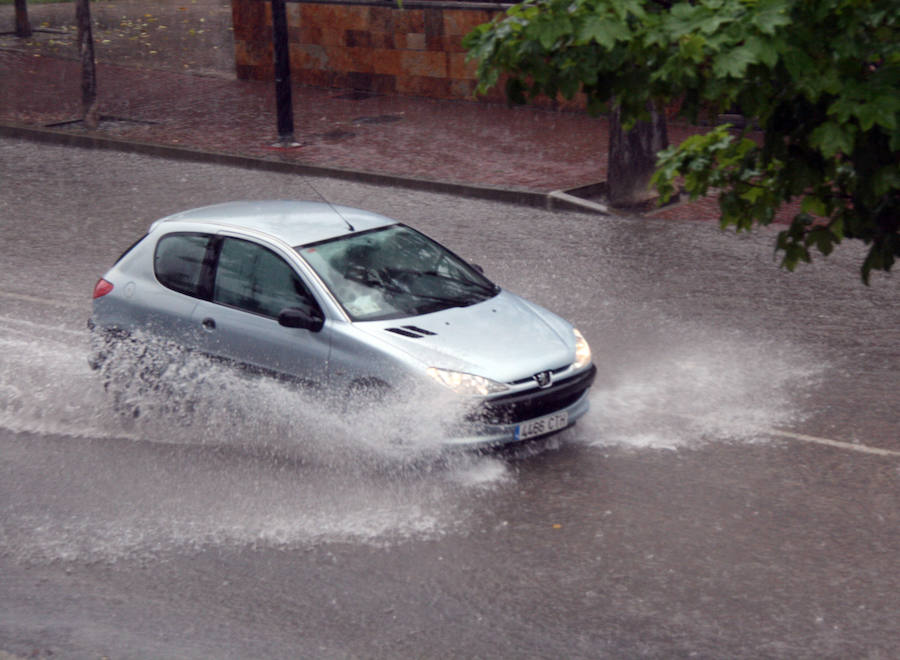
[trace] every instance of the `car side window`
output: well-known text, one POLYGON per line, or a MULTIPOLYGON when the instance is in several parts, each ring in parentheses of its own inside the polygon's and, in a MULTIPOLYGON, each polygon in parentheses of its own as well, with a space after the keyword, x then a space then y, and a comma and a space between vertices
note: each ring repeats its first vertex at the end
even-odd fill
POLYGON ((157 244, 154 259, 154 272, 159 282, 170 289, 196 297, 202 297, 202 279, 204 264, 210 239, 210 235, 198 234, 170 234, 162 238, 157 244))
POLYGON ((213 292, 213 301, 250 312, 276 318, 283 309, 290 307, 317 308, 316 303, 292 267, 278 255, 263 246, 245 240, 225 238, 220 251, 213 292))

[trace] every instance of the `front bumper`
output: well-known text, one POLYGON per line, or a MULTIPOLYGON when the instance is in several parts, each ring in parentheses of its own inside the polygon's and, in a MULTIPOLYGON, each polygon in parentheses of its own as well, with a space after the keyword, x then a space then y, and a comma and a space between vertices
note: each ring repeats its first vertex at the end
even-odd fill
POLYGON ((474 448, 492 447, 517 442, 517 428, 521 423, 559 412, 566 412, 568 416, 568 426, 571 426, 589 410, 589 390, 596 376, 596 367, 592 364, 589 369, 569 378, 560 381, 545 389, 536 388, 490 399, 481 403, 468 414, 464 423, 451 431, 446 442, 447 447, 474 448))

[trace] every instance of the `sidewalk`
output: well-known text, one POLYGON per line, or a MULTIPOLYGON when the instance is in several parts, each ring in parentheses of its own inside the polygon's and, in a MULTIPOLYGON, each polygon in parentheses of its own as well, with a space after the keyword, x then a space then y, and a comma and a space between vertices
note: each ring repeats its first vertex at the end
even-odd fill
MULTIPOLYGON (((30 12, 33 27, 46 26, 58 32, 40 32, 28 41, 9 36, 0 38, 0 126, 7 135, 39 132, 48 139, 116 141, 121 148, 182 149, 191 157, 226 157, 237 163, 247 159, 263 166, 297 167, 297 171, 490 197, 558 207, 572 206, 559 193, 602 182, 606 179, 607 121, 582 114, 472 102, 361 94, 351 91, 293 86, 296 149, 276 149, 276 110, 273 83, 235 80, 230 65, 228 20, 222 0, 205 0, 183 8, 168 0, 151 6, 158 13, 168 7, 171 16, 148 23, 156 17, 142 11, 151 5, 134 0, 98 4, 109 16, 93 19, 105 27, 95 27, 99 107, 103 120, 97 131, 89 132, 80 123, 80 64, 74 57, 72 27, 63 24, 72 5, 34 5, 30 12), (215 45, 198 41, 192 52, 184 35, 200 20, 217 31, 215 45), (185 16, 180 31, 159 22, 173 23, 185 16), (142 36, 129 38, 126 28, 142 36)), ((717 217, 714 199, 651 212, 656 217, 706 219, 717 217)), ((670 126, 670 141, 685 138, 688 127, 670 126)), ((2 31, 9 19, 0 14, 2 31)))

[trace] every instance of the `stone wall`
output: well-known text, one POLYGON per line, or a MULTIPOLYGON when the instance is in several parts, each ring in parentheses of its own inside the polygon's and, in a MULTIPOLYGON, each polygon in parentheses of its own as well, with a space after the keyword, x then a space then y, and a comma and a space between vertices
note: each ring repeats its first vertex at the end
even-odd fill
MULTIPOLYGON (((378 2, 359 0, 288 1, 286 1, 292 81, 299 83, 325 87, 348 88, 383 94, 397 94, 444 98, 471 98, 475 85, 475 63, 466 61, 466 53, 461 45, 462 37, 478 24, 488 21, 510 5, 451 2, 403 2, 401 7, 393 0, 378 2)), ((273 80, 273 55, 270 1, 266 0, 232 0, 237 75, 239 79, 273 80)), ((491 92, 495 99, 502 99, 502 92, 491 92)))

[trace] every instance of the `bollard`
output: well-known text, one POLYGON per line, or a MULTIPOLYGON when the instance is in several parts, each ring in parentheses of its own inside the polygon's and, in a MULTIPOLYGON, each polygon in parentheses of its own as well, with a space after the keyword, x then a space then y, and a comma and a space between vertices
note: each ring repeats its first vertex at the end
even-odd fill
POLYGON ((272 12, 274 57, 277 117, 278 143, 274 146, 285 147, 293 147, 298 146, 294 141, 294 131, 288 38, 286 12, 284 0, 271 0, 272 12))

